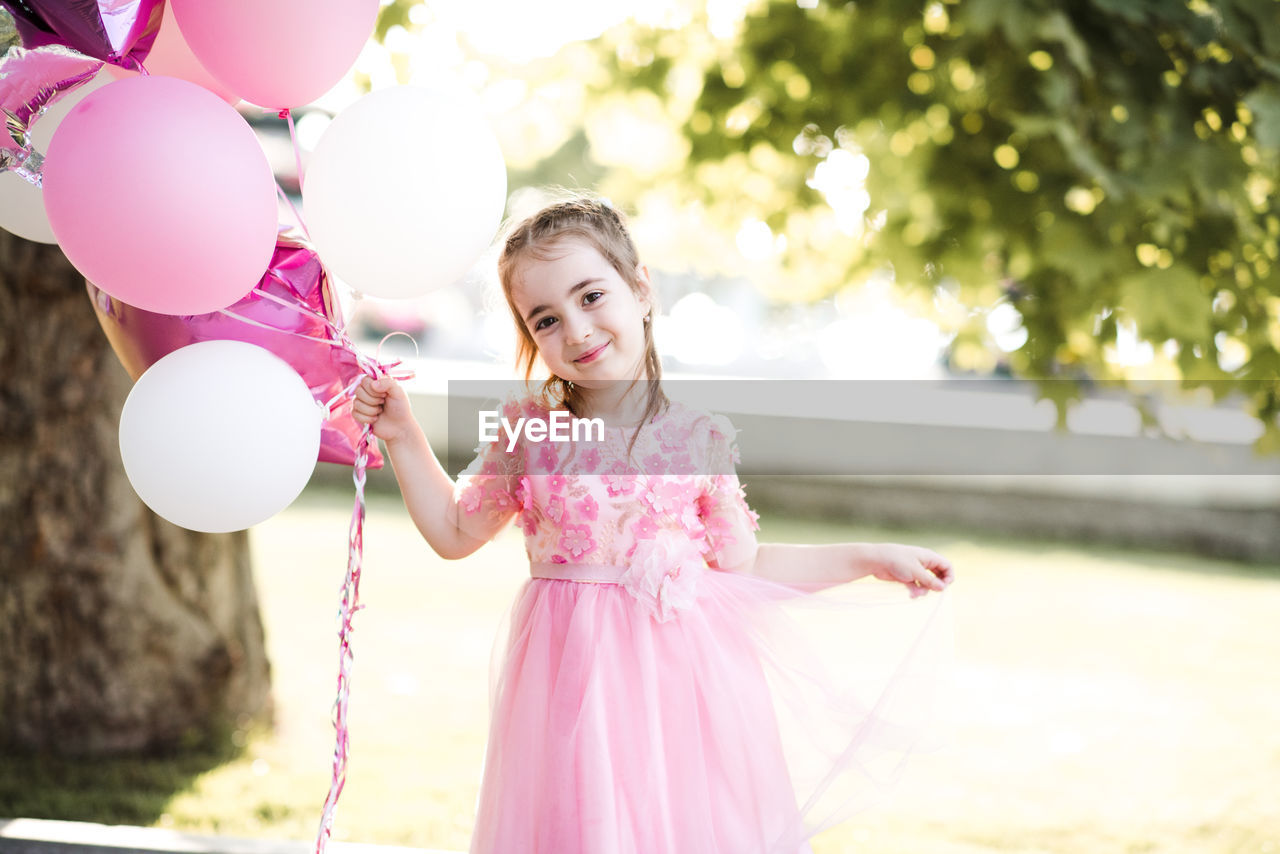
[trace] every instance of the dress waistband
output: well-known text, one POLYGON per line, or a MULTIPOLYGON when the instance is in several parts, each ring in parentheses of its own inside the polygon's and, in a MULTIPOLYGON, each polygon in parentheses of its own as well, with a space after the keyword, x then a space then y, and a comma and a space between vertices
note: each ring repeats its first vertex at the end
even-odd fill
POLYGON ((531 577, 558 580, 563 580, 587 583, 599 583, 618 584, 629 568, 622 566, 573 563, 531 562, 531 577))

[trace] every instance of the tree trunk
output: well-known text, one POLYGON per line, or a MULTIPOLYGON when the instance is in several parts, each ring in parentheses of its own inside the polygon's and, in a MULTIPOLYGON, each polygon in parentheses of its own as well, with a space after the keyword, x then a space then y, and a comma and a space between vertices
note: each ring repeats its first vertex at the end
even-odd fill
POLYGON ((149 750, 202 743, 270 713, 269 670, 245 532, 214 535, 186 531, 158 518, 136 497, 123 471, 117 437, 119 414, 131 383, 100 330, 82 279, 57 247, 30 243, 0 230, 0 570, 0 744, 9 749, 48 750, 68 754, 100 754, 149 750))

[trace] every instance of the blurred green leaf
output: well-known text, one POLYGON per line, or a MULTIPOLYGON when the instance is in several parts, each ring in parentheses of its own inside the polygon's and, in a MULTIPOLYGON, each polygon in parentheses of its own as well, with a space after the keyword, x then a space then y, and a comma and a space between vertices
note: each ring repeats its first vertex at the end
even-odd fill
POLYGON ((1045 266, 1054 267, 1073 276, 1081 285, 1091 285, 1114 271, 1116 263, 1104 242, 1097 239, 1082 226, 1068 221, 1055 226, 1045 236, 1040 245, 1040 256, 1045 266))
POLYGON ((1280 147, 1280 85, 1270 83, 1254 89, 1243 98, 1243 102, 1254 114, 1253 132, 1260 145, 1272 148, 1280 147))
POLYGON ((1061 44, 1068 58, 1079 72, 1086 77, 1093 76, 1093 66, 1090 60, 1088 47, 1078 33, 1068 17, 1060 10, 1055 10, 1042 20, 1038 31, 1041 38, 1061 44))
POLYGON ((4 55, 10 47, 19 45, 19 37, 12 16, 7 9, 0 8, 0 58, 4 55))
POLYGON ((1180 265, 1175 265, 1167 269, 1147 269, 1125 276, 1121 283, 1120 306, 1135 319, 1141 332, 1147 337, 1158 340, 1171 337, 1183 341, 1203 341, 1210 337, 1210 310, 1196 275, 1190 270, 1180 265))

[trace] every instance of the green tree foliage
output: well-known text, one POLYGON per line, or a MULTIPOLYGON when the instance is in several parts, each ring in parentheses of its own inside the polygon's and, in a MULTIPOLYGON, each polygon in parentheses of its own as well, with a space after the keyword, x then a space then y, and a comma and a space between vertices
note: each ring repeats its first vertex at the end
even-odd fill
MULTIPOLYGON (((660 99, 689 142, 687 158, 667 177, 729 229, 753 215, 787 238, 783 262, 801 299, 829 293, 868 271, 891 264, 898 282, 931 299, 952 298, 965 306, 951 353, 960 368, 991 369, 996 356, 984 323, 986 311, 1001 301, 1015 306, 1028 333, 1024 345, 1001 358, 1014 374, 1035 378, 1089 377, 1101 381, 1134 379, 1107 357, 1122 326, 1153 345, 1158 357, 1143 375, 1211 387, 1217 396, 1243 391, 1268 430, 1259 447, 1280 451, 1280 397, 1280 218, 1274 204, 1280 158, 1280 3, 1275 0, 1074 0, 953 0, 919 3, 774 0, 752 6, 730 35, 697 37, 656 26, 620 28, 601 39, 614 89, 647 90, 660 99), (869 204, 859 223, 835 222, 817 172, 838 150, 861 155, 869 204), (699 81, 691 97, 687 81, 693 64, 699 81)), ((1056 397, 1063 416, 1072 384, 1046 381, 1042 393, 1056 397)), ((625 199, 655 180, 615 180, 613 191, 625 199)))

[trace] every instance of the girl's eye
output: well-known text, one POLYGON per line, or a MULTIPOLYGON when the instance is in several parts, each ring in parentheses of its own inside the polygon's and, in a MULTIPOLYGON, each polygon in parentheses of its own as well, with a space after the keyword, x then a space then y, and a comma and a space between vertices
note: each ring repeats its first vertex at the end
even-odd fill
POLYGON ((540 331, 548 327, 551 323, 555 322, 555 318, 552 316, 545 316, 536 321, 533 332, 537 332, 540 331))
POLYGON ((585 295, 583 300, 585 304, 591 304, 604 296, 604 292, 600 291, 591 291, 585 295))

